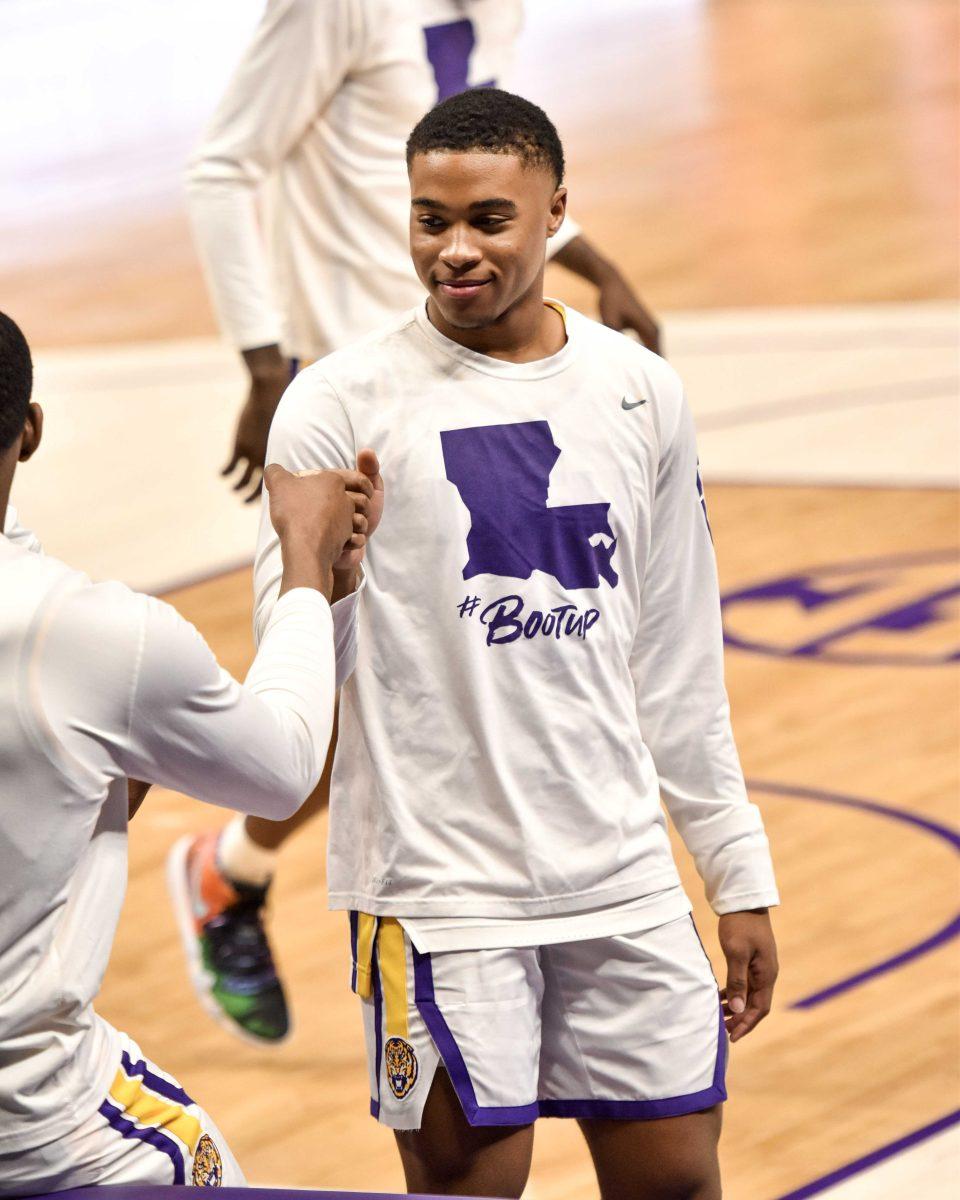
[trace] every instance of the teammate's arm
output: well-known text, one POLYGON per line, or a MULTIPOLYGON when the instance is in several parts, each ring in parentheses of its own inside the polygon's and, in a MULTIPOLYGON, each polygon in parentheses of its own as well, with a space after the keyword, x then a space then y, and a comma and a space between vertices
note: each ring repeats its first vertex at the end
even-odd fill
POLYGON ((271 418, 290 376, 290 363, 280 354, 281 316, 271 288, 264 244, 258 222, 257 199, 261 183, 289 153, 338 88, 357 53, 361 31, 355 5, 346 0, 269 0, 257 31, 228 86, 187 171, 187 198, 189 215, 214 306, 224 334, 242 354, 251 384, 238 424, 234 449, 225 474, 242 465, 238 491, 253 483, 248 500, 260 493, 258 470, 262 468, 271 418))
POLYGON ((663 387, 654 390, 661 421, 661 455, 654 499, 650 549, 644 571, 640 624, 631 660, 641 733, 655 761, 664 803, 704 881, 709 902, 719 917, 719 935, 729 968, 724 996, 730 1039, 738 1040, 769 1011, 777 966, 776 950, 767 909, 779 903, 768 844, 759 810, 748 799, 732 733, 723 673, 723 650, 718 585, 712 542, 700 484, 693 422, 674 371, 662 363, 663 387))
POLYGON ((242 686, 219 666, 199 633, 170 606, 113 584, 78 589, 62 596, 37 649, 41 702, 45 712, 45 728, 61 730, 64 752, 78 761, 96 789, 102 780, 124 776, 186 792, 203 800, 280 820, 293 814, 319 779, 331 732, 335 691, 332 619, 329 606, 333 565, 349 544, 361 543, 371 485, 358 477, 355 490, 348 490, 342 477, 327 473, 300 479, 276 467, 266 475, 276 499, 274 509, 283 555, 281 590, 247 679, 242 686))
POLYGON ((591 282, 598 290, 597 298, 600 318, 604 324, 619 331, 630 330, 636 333, 643 344, 656 353, 661 353, 660 330, 656 322, 614 263, 602 255, 582 233, 577 233, 555 252, 551 260, 591 282))

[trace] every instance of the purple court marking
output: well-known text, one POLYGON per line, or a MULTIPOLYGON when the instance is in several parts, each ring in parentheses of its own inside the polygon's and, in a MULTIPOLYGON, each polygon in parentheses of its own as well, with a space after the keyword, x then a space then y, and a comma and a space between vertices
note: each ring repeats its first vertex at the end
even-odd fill
MULTIPOLYGON (((812 789, 753 779, 747 781, 748 789, 791 798, 838 805, 863 811, 913 826, 946 842, 960 854, 960 833, 938 822, 895 807, 868 800, 812 789)), ((954 939, 960 932, 960 913, 931 935, 900 952, 852 975, 791 1003, 789 1007, 796 1009, 812 1009, 834 998, 918 959, 954 939)))
POLYGON ((832 393, 803 396, 745 405, 720 412, 704 414, 697 419, 697 428, 701 432, 721 430, 756 423, 803 417, 814 411, 829 411, 880 404, 954 396, 957 388, 957 380, 951 376, 946 378, 848 389, 832 393))
POLYGON ((804 1200, 821 1194, 841 1182, 863 1172, 944 1131, 960 1122, 960 1109, 955 1111, 831 1172, 795 1190, 781 1196, 776 1200, 804 1200))
MULTIPOLYGON (((865 619, 843 625, 816 638, 786 648, 753 641, 729 631, 724 621, 724 641, 727 646, 776 658, 800 657, 847 665, 914 666, 940 666, 956 662, 960 657, 960 650, 942 655, 848 653, 828 648, 833 642, 868 629, 908 632, 934 624, 941 619, 938 606, 960 593, 960 584, 933 591, 907 604, 900 604, 865 619)), ((883 583, 854 580, 832 592, 825 584, 824 577, 883 571, 898 572, 911 567, 960 561, 960 551, 947 548, 809 567, 777 578, 724 593, 721 599, 722 611, 742 603, 792 599, 806 612, 842 601, 853 595, 880 590, 883 583)))

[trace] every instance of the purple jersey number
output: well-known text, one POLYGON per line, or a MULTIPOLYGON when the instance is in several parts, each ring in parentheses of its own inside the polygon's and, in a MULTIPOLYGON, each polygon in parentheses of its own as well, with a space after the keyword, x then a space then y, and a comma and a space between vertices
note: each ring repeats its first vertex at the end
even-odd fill
MULTIPOLYGON (((427 57, 433 69, 437 87, 437 103, 466 90, 470 87, 468 79, 470 58, 476 43, 473 23, 468 18, 424 28, 427 57)), ((484 87, 493 87, 497 81, 491 79, 475 86, 484 87)))

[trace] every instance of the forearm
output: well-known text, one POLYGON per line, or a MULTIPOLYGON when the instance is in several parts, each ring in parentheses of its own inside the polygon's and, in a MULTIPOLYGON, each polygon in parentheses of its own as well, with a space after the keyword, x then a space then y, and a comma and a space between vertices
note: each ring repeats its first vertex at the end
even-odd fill
POLYGON ((257 217, 255 188, 249 183, 237 178, 212 179, 205 175, 203 162, 191 171, 187 189, 188 213, 211 299, 222 331, 238 350, 276 347, 281 339, 281 317, 271 292, 265 248, 257 217))
POLYGON ((282 573, 278 597, 296 588, 312 588, 321 593, 330 604, 334 591, 334 571, 323 565, 315 543, 308 538, 290 536, 281 540, 282 573))
POLYGON ((619 277, 620 273, 613 263, 599 252, 582 233, 574 237, 554 254, 552 261, 580 276, 599 288, 607 281, 619 277))

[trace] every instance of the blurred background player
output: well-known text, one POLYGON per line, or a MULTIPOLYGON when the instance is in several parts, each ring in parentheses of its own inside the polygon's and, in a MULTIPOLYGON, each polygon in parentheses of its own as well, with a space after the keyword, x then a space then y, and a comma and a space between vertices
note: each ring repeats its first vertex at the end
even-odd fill
MULTIPOLYGON (((220 668, 200 634, 168 605, 115 583, 97 583, 47 555, 7 506, 16 465, 32 457, 41 440, 42 412, 31 400, 32 364, 27 342, 13 320, 0 313, 0 513, 6 513, 0 545, 0 762, 0 1195, 22 1195, 93 1184, 243 1184, 244 1177, 214 1123, 173 1078, 144 1057, 137 1045, 92 1009, 108 960, 126 888, 128 803, 127 777, 182 789, 206 801, 273 818, 292 814, 315 785, 330 741, 335 693, 334 619, 330 607, 334 565, 348 543, 361 542, 370 485, 358 472, 297 478, 278 467, 267 474, 283 562, 281 594, 244 685, 220 668)), ((353 651, 348 636, 341 646, 345 663, 353 651)))
MULTIPOLYGON (((322 357, 372 331, 422 298, 424 291, 410 265, 408 246, 408 188, 403 158, 405 140, 416 121, 437 101, 469 87, 499 84, 508 72, 523 19, 520 0, 270 0, 255 36, 233 77, 188 171, 188 207, 221 330, 242 354, 251 378, 226 475, 240 467, 236 488, 256 497, 272 415, 297 365, 322 357)), ((203 857, 221 900, 208 909, 199 947, 188 936, 187 955, 205 957, 209 970, 195 977, 201 996, 228 1028, 265 1042, 281 1041, 290 1029, 287 1002, 262 923, 262 911, 280 845, 326 803, 324 787, 290 822, 234 821, 219 841, 207 835, 190 852, 203 857)), ((657 326, 615 266, 598 253, 570 219, 551 244, 552 259, 597 284, 600 319, 615 328, 634 330, 654 351, 659 349, 657 326)), ((187 903, 185 883, 173 865, 170 876, 179 908, 187 903)))
MULTIPOLYGON (((391 502, 364 562, 356 671, 343 689, 332 787, 328 882, 331 908, 351 910, 355 989, 362 996, 373 1114, 396 1133, 409 1190, 520 1197, 530 1168, 534 1122, 541 1116, 575 1118, 591 1150, 603 1200, 720 1200, 718 1145, 727 1043, 747 1035, 769 1011, 778 961, 767 908, 779 901, 760 812, 748 800, 728 716, 715 559, 699 479, 693 422, 676 372, 653 353, 543 296, 544 242, 558 233, 566 211, 563 152, 555 129, 539 107, 501 90, 460 92, 426 114, 409 137, 411 255, 429 298, 380 332, 307 368, 284 394, 271 431, 269 456, 293 470, 349 466, 364 443, 381 453, 391 502), (721 998, 670 851, 661 796, 705 884, 728 968, 721 998)), ((267 628, 282 566, 281 549, 265 508, 254 571, 257 631, 267 628)))

